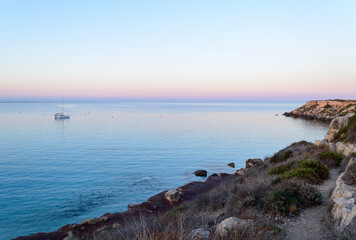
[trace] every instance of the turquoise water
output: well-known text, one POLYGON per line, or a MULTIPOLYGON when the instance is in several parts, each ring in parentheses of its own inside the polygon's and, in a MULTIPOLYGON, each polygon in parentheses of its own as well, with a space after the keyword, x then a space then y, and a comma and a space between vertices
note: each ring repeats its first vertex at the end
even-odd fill
POLYGON ((295 141, 304 140, 312 141, 323 138, 327 129, 325 125, 281 116, 283 112, 292 110, 302 104, 258 104, 158 103, 127 103, 113 102, 91 103, 73 103, 65 104, 65 110, 72 115, 70 120, 54 120, 53 114, 61 109, 59 103, 0 103, 0 239, 8 239, 18 236, 44 231, 53 231, 66 224, 78 222, 86 218, 99 216, 108 212, 125 211, 128 203, 138 203, 163 190, 179 186, 192 181, 205 179, 195 177, 192 173, 197 169, 206 169, 209 174, 216 172, 226 172, 231 173, 237 170, 227 167, 227 163, 234 161, 238 168, 245 166, 245 159, 268 156, 295 141))

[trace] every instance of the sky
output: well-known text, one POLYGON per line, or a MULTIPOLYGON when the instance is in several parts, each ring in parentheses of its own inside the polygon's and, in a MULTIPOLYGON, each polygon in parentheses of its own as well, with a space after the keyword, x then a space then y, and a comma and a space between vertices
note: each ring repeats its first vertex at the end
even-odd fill
POLYGON ((356 98, 356 0, 268 0, 231 1, 220 0, 140 1, 44 0, 0 0, 0 99, 31 98, 57 98, 61 96, 76 98, 169 99, 252 100, 270 100, 356 98))

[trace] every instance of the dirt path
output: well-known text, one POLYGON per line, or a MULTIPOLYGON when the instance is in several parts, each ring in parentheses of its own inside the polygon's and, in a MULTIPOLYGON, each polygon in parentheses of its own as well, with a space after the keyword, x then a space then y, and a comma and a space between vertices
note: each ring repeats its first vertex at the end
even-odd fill
POLYGON ((334 189, 336 184, 336 180, 339 175, 338 169, 334 169, 330 171, 330 178, 323 183, 319 188, 323 196, 324 201, 322 205, 317 207, 311 208, 304 211, 298 218, 292 219, 286 224, 285 228, 287 236, 286 239, 289 240, 324 240, 329 239, 327 230, 323 223, 325 216, 327 216, 327 209, 329 198, 330 191, 334 189))

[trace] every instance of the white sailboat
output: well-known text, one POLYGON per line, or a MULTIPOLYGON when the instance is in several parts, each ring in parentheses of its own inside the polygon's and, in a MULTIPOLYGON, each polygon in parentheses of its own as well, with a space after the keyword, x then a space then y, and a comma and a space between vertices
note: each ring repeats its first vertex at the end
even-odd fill
POLYGON ((70 119, 70 115, 66 115, 65 116, 64 111, 63 96, 62 98, 62 112, 60 113, 55 113, 54 115, 55 119, 70 119))

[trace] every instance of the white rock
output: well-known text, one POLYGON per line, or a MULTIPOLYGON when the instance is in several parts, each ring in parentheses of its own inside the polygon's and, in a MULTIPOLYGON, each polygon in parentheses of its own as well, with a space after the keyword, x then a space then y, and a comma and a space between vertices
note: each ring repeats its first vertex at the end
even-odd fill
POLYGON ((327 133, 324 139, 328 141, 332 141, 334 138, 335 134, 339 132, 339 130, 347 126, 349 122, 349 116, 344 116, 340 117, 337 117, 332 120, 329 126, 328 132, 327 133))
POLYGON ((235 217, 231 217, 224 220, 220 223, 218 225, 216 229, 216 234, 217 234, 221 237, 227 236, 229 233, 235 230, 239 231, 243 231, 250 226, 252 226, 253 222, 252 220, 247 220, 239 219, 235 217))
POLYGON ((165 193, 165 197, 168 201, 173 202, 178 202, 180 198, 180 192, 175 189, 172 189, 170 190, 165 193))

